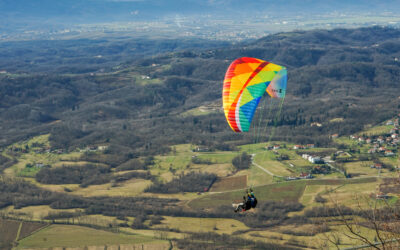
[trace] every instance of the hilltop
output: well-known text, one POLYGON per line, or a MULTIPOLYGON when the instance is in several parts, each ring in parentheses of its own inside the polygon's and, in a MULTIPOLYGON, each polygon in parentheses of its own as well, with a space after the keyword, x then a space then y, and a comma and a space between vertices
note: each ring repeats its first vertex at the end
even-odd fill
MULTIPOLYGON (((37 59, 29 72, 29 64, 25 64, 23 73, 11 68, 8 73, 0 75, 1 85, 0 114, 3 131, 0 141, 3 146, 32 135, 51 133, 50 141, 53 147, 87 146, 98 143, 107 143, 124 148, 125 152, 152 154, 154 150, 165 150, 170 144, 195 143, 210 146, 240 140, 245 143, 252 139, 247 135, 234 135, 226 125, 220 107, 221 86, 225 71, 230 61, 241 56, 259 57, 289 68, 289 86, 281 117, 278 122, 274 140, 284 140, 303 144, 310 143, 326 146, 333 142, 328 137, 333 134, 347 135, 362 130, 364 125, 374 125, 397 114, 399 102, 398 80, 399 70, 399 43, 400 31, 395 29, 375 27, 349 30, 316 31, 283 33, 266 37, 255 42, 237 45, 219 44, 220 48, 184 50, 188 41, 172 46, 172 50, 183 48, 183 51, 169 53, 142 59, 130 57, 132 61, 115 65, 115 60, 122 61, 132 43, 121 44, 110 41, 112 46, 105 42, 95 45, 96 50, 118 47, 121 52, 118 57, 113 57, 111 52, 99 59, 92 59, 97 52, 84 51, 74 52, 77 48, 72 46, 66 50, 53 45, 53 56, 46 52, 45 70, 54 64, 55 73, 42 73, 38 68, 42 60, 37 59), (320 123, 319 127, 310 125, 315 122, 320 123)), ((147 53, 151 53, 158 43, 152 44, 147 53)), ((25 46, 20 43, 14 53, 25 46)), ((133 43, 135 47, 142 47, 141 43, 133 43)), ((37 57, 33 52, 32 61, 37 57)))

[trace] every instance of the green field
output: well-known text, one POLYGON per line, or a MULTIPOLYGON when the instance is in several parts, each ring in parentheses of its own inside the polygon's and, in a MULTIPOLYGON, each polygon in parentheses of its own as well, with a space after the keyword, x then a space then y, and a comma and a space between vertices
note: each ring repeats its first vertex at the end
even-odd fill
POLYGON ((42 168, 35 165, 40 163, 40 164, 52 166, 59 166, 64 164, 72 164, 83 154, 78 151, 60 154, 52 153, 47 153, 42 150, 50 148, 49 138, 49 134, 34 137, 29 140, 13 144, 6 148, 2 155, 8 156, 8 151, 14 148, 18 148, 23 149, 27 151, 20 154, 18 158, 18 162, 9 168, 4 171, 5 175, 11 177, 34 177, 38 171, 42 168), (37 152, 39 150, 43 151, 40 153, 37 152), (68 161, 72 161, 72 163, 68 163, 68 161), (32 167, 28 167, 29 164, 32 167))
MULTIPOLYGON (((354 195, 363 193, 367 193, 371 191, 371 188, 376 186, 371 184, 376 182, 376 178, 365 178, 363 179, 352 179, 348 180, 344 179, 332 180, 301 180, 271 184, 262 186, 253 187, 255 193, 259 201, 267 201, 271 200, 276 201, 304 201, 308 205, 313 202, 313 197, 318 193, 324 193, 325 189, 333 189, 339 186, 346 186, 338 194, 345 199, 351 198, 354 195), (321 186, 325 187, 322 189, 319 187, 321 186)), ((204 208, 209 206, 230 205, 235 201, 240 201, 244 194, 244 190, 238 190, 240 191, 224 192, 206 195, 189 202, 189 206, 196 208, 204 208)))
POLYGON ((258 186, 262 185, 271 184, 274 182, 274 177, 266 173, 259 168, 253 165, 252 165, 246 174, 248 175, 248 185, 251 186, 258 186))
POLYGON ((324 185, 307 185, 303 194, 300 200, 301 203, 305 206, 309 207, 318 205, 319 204, 315 202, 315 198, 317 194, 321 194, 327 192, 331 189, 333 189, 338 186, 328 185, 330 186, 324 185))
POLYGON ((0 217, 0 249, 6 249, 14 243, 14 242, 23 238, 38 230, 47 226, 45 223, 28 222, 2 219, 0 217))
POLYGON ((276 158, 275 154, 271 151, 267 151, 265 152, 259 153, 254 157, 254 161, 262 167, 268 170, 274 174, 274 175, 281 176, 288 176, 293 175, 293 172, 286 168, 286 165, 276 160, 276 158))
MULTIPOLYGON (((195 152, 197 146, 188 144, 173 145, 169 154, 155 156, 154 164, 149 166, 150 173, 163 182, 170 181, 179 174, 193 171, 213 173, 218 176, 218 180, 208 193, 185 193, 163 194, 144 193, 145 189, 153 182, 149 180, 133 179, 120 182, 116 185, 111 183, 81 187, 77 184, 40 184, 33 178, 40 168, 35 165, 27 168, 27 164, 43 163, 58 168, 68 165, 83 165, 88 164, 105 165, 78 160, 82 154, 77 150, 73 152, 60 154, 50 153, 35 153, 34 144, 48 145, 48 134, 14 145, 16 147, 31 147, 30 151, 19 155, 17 164, 5 170, 7 176, 23 178, 36 185, 52 191, 63 192, 67 189, 70 194, 85 197, 101 196, 174 198, 179 200, 179 205, 193 211, 221 206, 231 207, 232 203, 241 201, 247 187, 253 188, 259 202, 276 201, 300 202, 305 208, 301 211, 291 212, 287 216, 303 215, 306 210, 318 206, 331 206, 337 201, 341 204, 354 208, 357 204, 356 200, 360 198, 371 201, 382 182, 382 178, 396 177, 398 173, 384 169, 380 171, 369 167, 374 161, 357 161, 358 152, 342 156, 347 158, 351 157, 351 162, 342 163, 345 169, 357 178, 346 179, 342 174, 336 173, 315 175, 315 179, 307 180, 286 181, 285 176, 296 176, 311 169, 314 165, 304 159, 293 149, 293 144, 281 142, 259 143, 239 146, 239 151, 195 152), (274 175, 267 173, 255 165, 251 165, 249 169, 237 171, 232 164, 232 159, 243 152, 252 154, 254 162, 274 175), (275 151, 267 150, 265 146, 279 144, 284 147, 275 151), (316 202, 317 194, 327 200, 324 204, 316 202), (278 161, 280 155, 287 155, 290 159, 278 161)), ((150 227, 146 229, 119 228, 125 233, 116 233, 79 226, 53 224, 19 241, 18 249, 26 248, 75 247, 96 246, 101 248, 107 245, 116 249, 120 246, 130 246, 161 249, 169 247, 169 242, 158 240, 161 236, 165 239, 184 238, 186 234, 197 232, 213 232, 221 234, 238 234, 249 239, 282 244, 300 244, 316 247, 322 245, 321 234, 310 236, 295 236, 305 231, 315 230, 314 225, 278 225, 270 228, 255 231, 236 219, 179 217, 163 216, 161 224, 149 225, 149 219, 144 223, 150 227), (165 232, 166 228, 173 231, 165 232)), ((11 206, 1 210, 7 215, 22 219, 40 220, 50 213, 84 211, 84 209, 54 209, 47 205, 31 206, 15 209, 11 206)), ((123 221, 114 217, 95 214, 89 215, 85 214, 74 218, 73 222, 105 228, 110 225, 114 228, 123 221)), ((334 139, 337 143, 349 145, 362 153, 368 151, 368 145, 360 145, 356 142, 344 137, 334 139)), ((329 155, 338 150, 334 148, 314 148, 299 151, 319 154, 323 152, 329 155)), ((10 225, 13 234, 4 234, 9 243, 15 239, 20 224, 10 225)), ((397 166, 399 162, 398 157, 378 157, 384 163, 397 166)), ((380 133, 384 127, 370 128, 368 133, 380 133)), ((392 198, 386 202, 394 204, 399 200, 396 195, 391 194, 392 198)), ((350 246, 352 240, 344 239, 342 246, 350 246)), ((56 223, 72 223, 67 219, 58 219, 56 223)), ((135 218, 130 217, 126 219, 130 226, 135 218)), ((116 175, 126 174, 130 171, 112 173, 116 175)), ((336 224, 332 224, 332 229, 340 229, 336 224)), ((373 234, 367 229, 362 229, 368 234, 373 234)), ((257 213, 261 210, 256 209, 251 211, 257 213)), ((7 157, 7 150, 3 152, 7 157)))
POLYGON ((202 218, 180 217, 175 217, 165 216, 161 224, 154 227, 152 229, 163 228, 167 227, 180 230, 182 232, 211 232, 211 231, 219 233, 231 234, 237 231, 250 229, 240 221, 233 219, 211 218, 202 218))
POLYGON ((233 158, 237 156, 238 154, 239 153, 231 152, 213 152, 211 153, 202 153, 197 155, 198 158, 202 160, 207 160, 213 163, 231 163, 233 158))
POLYGON ((308 180, 307 183, 309 185, 337 185, 352 184, 356 184, 373 183, 377 181, 377 178, 373 177, 367 177, 365 178, 361 178, 343 179, 345 178, 339 179, 328 179, 322 180, 324 179, 318 179, 308 180))
MULTIPOLYGON (((294 181, 292 182, 285 182, 261 186, 253 187, 254 193, 256 194, 258 201, 266 201, 270 200, 279 201, 298 201, 302 194, 304 190, 306 185, 306 181, 294 181)), ((193 208, 205 208, 211 206, 231 205, 234 201, 241 201, 245 190, 240 190, 238 191, 224 192, 213 194, 206 195, 190 202, 189 205, 193 208)))
POLYGON ((114 245, 135 244, 164 243, 161 241, 157 241, 150 237, 135 235, 130 235, 118 233, 114 233, 85 227, 70 225, 52 225, 34 234, 19 241, 18 249, 29 248, 39 248, 62 247, 76 247, 95 246, 114 245))
POLYGON ((383 125, 379 126, 375 126, 363 131, 357 134, 360 135, 365 135, 370 136, 384 134, 391 132, 389 131, 394 127, 391 125, 383 125))

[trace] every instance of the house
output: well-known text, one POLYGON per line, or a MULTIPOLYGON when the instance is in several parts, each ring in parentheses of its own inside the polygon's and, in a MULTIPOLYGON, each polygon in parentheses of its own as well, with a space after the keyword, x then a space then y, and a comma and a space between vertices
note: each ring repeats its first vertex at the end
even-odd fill
POLYGON ((378 192, 376 195, 376 199, 388 199, 390 196, 386 194, 385 194, 382 192, 378 192))
POLYGON ((35 167, 40 168, 41 168, 45 165, 42 163, 37 163, 36 162, 35 167))
POLYGON ((301 173, 300 174, 300 178, 305 177, 309 174, 303 172, 301 173))
POLYGON ((280 149, 280 145, 274 145, 273 148, 275 150, 280 149))
POLYGON ((377 152, 376 148, 372 148, 367 151, 369 152, 367 153, 372 154, 377 152))
POLYGON ((294 144, 293 149, 300 149, 305 148, 301 145, 295 145, 294 144))
POLYGON ((299 177, 301 179, 311 179, 314 177, 312 175, 308 173, 304 173, 302 172, 299 177))
POLYGON ((379 147, 377 151, 379 152, 383 152, 387 149, 384 147, 379 147))
POLYGON ((322 124, 317 122, 314 122, 310 124, 311 127, 315 126, 318 127, 322 127, 322 124))
POLYGON ((298 177, 294 177, 290 176, 291 177, 287 177, 286 180, 290 181, 291 180, 295 180, 300 179, 298 177))
POLYGON ((390 150, 386 150, 385 152, 385 156, 391 156, 396 155, 390 150))
POLYGON ((52 153, 59 154, 63 154, 64 152, 64 150, 62 149, 49 149, 49 154, 51 152, 52 153))
POLYGON ((211 150, 209 148, 205 147, 198 147, 193 150, 191 151, 196 152, 208 152, 211 150))
POLYGON ((307 144, 307 148, 314 148, 316 146, 313 144, 307 144))
POLYGON ((369 138, 368 138, 364 141, 368 144, 369 144, 373 141, 369 138))
POLYGON ((388 120, 386 123, 386 125, 394 125, 394 122, 392 120, 388 120))
POLYGON ((365 142, 365 139, 363 137, 359 137, 358 141, 361 142, 365 142))
POLYGON ((103 151, 107 149, 108 147, 109 146, 102 145, 100 146, 98 146, 98 150, 103 151))
POLYGON ((332 134, 331 137, 333 139, 338 138, 340 136, 337 134, 332 134))
POLYGON ((384 141, 383 137, 381 136, 379 136, 377 140, 378 143, 383 143, 384 141))
POLYGON ((324 163, 324 161, 321 157, 315 156, 317 157, 313 157, 310 162, 314 163, 315 164, 320 164, 324 163))
POLYGON ((372 167, 370 168, 382 169, 382 164, 380 163, 375 163, 369 167, 372 167))
POLYGON ((391 136, 393 139, 398 138, 398 134, 397 133, 393 133, 391 136))
POLYGON ((307 154, 302 154, 302 158, 308 160, 309 155, 307 154))
POLYGON ((320 164, 324 163, 324 162, 322 158, 318 156, 308 156, 308 161, 315 164, 320 164))

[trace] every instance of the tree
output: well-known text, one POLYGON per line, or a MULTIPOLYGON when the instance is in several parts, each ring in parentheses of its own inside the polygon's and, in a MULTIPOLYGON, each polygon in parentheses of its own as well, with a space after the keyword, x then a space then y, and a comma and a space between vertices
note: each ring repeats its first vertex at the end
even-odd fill
POLYGON ((252 157, 245 152, 243 152, 243 153, 239 155, 234 158, 233 157, 232 163, 234 167, 238 170, 242 170, 250 168, 252 162, 251 159, 252 157))
MULTIPOLYGON (((400 238, 398 237, 400 233, 400 207, 398 204, 392 205, 385 199, 378 199, 376 194, 374 197, 370 197, 356 196, 354 199, 357 205, 350 216, 348 210, 345 211, 343 206, 331 198, 334 207, 332 207, 337 219, 336 223, 340 225, 342 229, 340 230, 324 233, 325 239, 338 248, 338 250, 343 239, 351 240, 355 242, 363 248, 374 249, 399 249, 400 245, 400 238)), ((328 224, 332 222, 324 222, 328 224)))

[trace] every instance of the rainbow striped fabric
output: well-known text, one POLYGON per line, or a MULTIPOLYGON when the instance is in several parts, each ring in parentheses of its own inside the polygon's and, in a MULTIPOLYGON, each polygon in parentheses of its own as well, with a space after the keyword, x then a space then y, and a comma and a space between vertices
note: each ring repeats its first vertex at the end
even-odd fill
POLYGON ((249 128, 256 109, 260 100, 266 91, 272 98, 282 98, 286 95, 287 75, 287 71, 285 67, 254 58, 242 57, 232 62, 226 73, 223 85, 223 107, 226 118, 233 131, 238 132, 247 132, 249 128))

